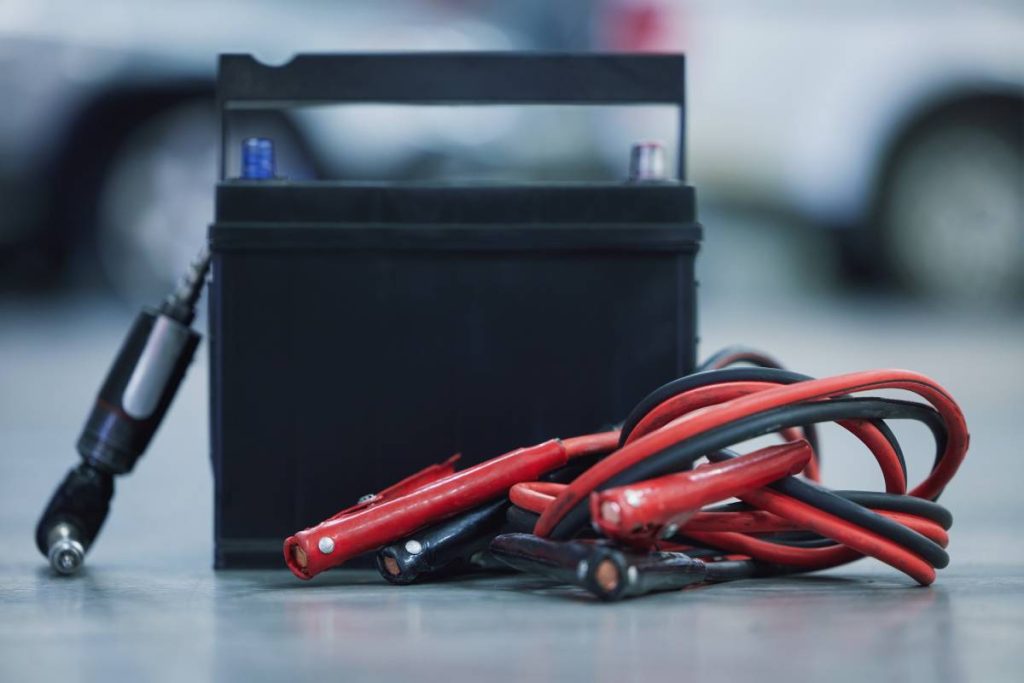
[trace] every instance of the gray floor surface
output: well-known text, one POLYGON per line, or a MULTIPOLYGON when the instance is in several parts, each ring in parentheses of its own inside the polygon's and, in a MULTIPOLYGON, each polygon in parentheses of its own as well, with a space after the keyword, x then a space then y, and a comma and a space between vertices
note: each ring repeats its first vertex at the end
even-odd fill
MULTIPOLYGON (((953 560, 932 588, 919 588, 893 570, 869 559, 820 575, 701 588, 613 605, 597 604, 570 590, 513 577, 394 589, 369 572, 332 572, 304 584, 285 571, 215 572, 211 569, 211 484, 206 437, 206 356, 201 357, 149 453, 132 476, 120 481, 113 511, 83 574, 71 579, 52 578, 31 542, 33 524, 53 486, 74 461, 72 445, 101 376, 134 311, 99 298, 0 299, 0 639, 0 681, 153 680, 290 680, 322 675, 334 680, 729 680, 900 681, 1021 680, 1024 669, 1024 551, 1017 523, 1024 510, 1018 490, 1023 480, 1024 322, 1018 312, 943 309, 896 301, 820 294, 814 244, 795 237, 788 243, 760 226, 710 232, 702 262, 702 348, 705 353, 737 340, 771 350, 802 372, 820 375, 884 366, 913 368, 939 379, 963 405, 972 433, 972 452, 943 499, 956 515, 950 550, 953 560)), ((841 488, 877 488, 881 479, 869 456, 837 429, 824 434, 825 482, 841 488)), ((914 481, 924 475, 931 455, 926 433, 900 427, 914 481)))

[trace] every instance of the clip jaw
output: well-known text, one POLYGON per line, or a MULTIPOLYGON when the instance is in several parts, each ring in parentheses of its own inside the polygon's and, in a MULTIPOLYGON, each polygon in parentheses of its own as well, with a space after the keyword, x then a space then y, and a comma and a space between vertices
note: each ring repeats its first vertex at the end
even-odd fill
POLYGON ((481 551, 485 551, 493 537, 498 534, 505 523, 506 512, 509 506, 507 499, 503 497, 419 531, 409 537, 381 548, 376 555, 377 568, 384 579, 396 585, 410 584, 421 578, 436 578, 454 573, 471 566, 471 558, 481 551))
POLYGON ((660 538, 669 538, 705 506, 763 487, 781 478, 799 473, 812 459, 813 451, 807 441, 801 440, 766 448, 722 462, 708 464, 686 471, 593 493, 590 498, 591 522, 601 534, 628 544, 648 547, 660 538))
POLYGON ((489 546, 493 555, 513 568, 529 573, 539 574, 555 581, 580 587, 602 600, 613 601, 660 591, 675 590, 707 580, 707 569, 704 563, 683 553, 675 552, 632 552, 600 542, 574 541, 559 542, 540 538, 531 534, 515 534, 498 535, 489 546))

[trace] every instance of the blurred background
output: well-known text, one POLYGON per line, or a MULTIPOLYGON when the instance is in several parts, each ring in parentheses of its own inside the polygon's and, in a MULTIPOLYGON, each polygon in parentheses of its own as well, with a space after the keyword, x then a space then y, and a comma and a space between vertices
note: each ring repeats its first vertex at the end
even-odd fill
MULTIPOLYGON (((1024 229, 1022 225, 1022 132, 1024 128, 1024 9, 1019 2, 880 2, 617 0, 584 1, 408 0, 399 1, 135 0, 8 0, 0 6, 0 205, 3 290, 103 288, 133 302, 165 288, 187 263, 211 218, 219 129, 212 101, 217 53, 248 52, 276 64, 298 51, 479 50, 684 51, 688 57, 688 179, 698 188, 709 211, 729 210, 758 225, 772 242, 813 240, 813 257, 790 265, 839 289, 868 285, 894 295, 984 305, 1019 302, 1024 291, 1024 229)), ((250 123, 285 148, 284 169, 293 177, 384 178, 568 178, 623 177, 630 142, 652 139, 674 146, 674 117, 656 108, 586 111, 567 108, 429 108, 359 107, 308 108, 250 123)), ((705 221, 711 232, 735 229, 733 218, 705 221)))
MULTIPOLYGON (((1024 510, 1012 486, 1024 476, 1024 462, 1010 447, 1024 440, 1019 413, 1024 400, 1024 198, 1024 6, 1014 1, 940 1, 570 0, 421 0, 417 1, 265 0, 6 0, 0 4, 0 479, 0 492, 17 492, 32 505, 11 506, 2 529, 22 541, 15 555, 34 562, 29 530, 53 485, 74 460, 73 443, 87 407, 138 305, 156 302, 199 247, 212 216, 219 130, 213 99, 217 53, 249 51, 268 63, 285 63, 294 52, 397 50, 683 51, 688 55, 688 181, 697 187, 705 242, 700 258, 702 356, 735 341, 764 347, 798 370, 818 375, 882 366, 907 366, 937 377, 963 403, 974 434, 974 452, 948 503, 974 531, 969 558, 988 557, 988 520, 1024 510)), ((294 178, 399 179, 553 179, 625 178, 630 143, 655 139, 674 149, 673 115, 658 108, 419 108, 354 106, 303 109, 244 123, 278 141, 282 172, 294 178)), ((205 354, 201 354, 149 457, 114 504, 135 514, 114 514, 96 552, 97 563, 145 546, 159 557, 209 562, 210 489, 206 421, 205 354), (164 529, 159 542, 141 531, 150 523, 164 529), (117 549, 118 528, 137 545, 117 549), (160 509, 146 502, 161 491, 160 509)), ((879 483, 864 455, 837 433, 826 456, 826 482, 847 487, 879 483)), ((999 551, 1022 558, 1016 545, 999 551)))

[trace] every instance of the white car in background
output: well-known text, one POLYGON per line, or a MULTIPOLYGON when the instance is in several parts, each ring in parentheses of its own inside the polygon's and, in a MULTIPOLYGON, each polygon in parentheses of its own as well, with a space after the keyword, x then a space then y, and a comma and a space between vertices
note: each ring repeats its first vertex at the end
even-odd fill
MULTIPOLYGON (((814 224, 834 228, 851 263, 879 272, 882 266, 919 291, 941 296, 1008 298, 1019 293, 1024 279, 1022 184, 1024 120, 1024 8, 1014 2, 878 2, 715 0, 517 0, 404 0, 391 2, 314 0, 107 0, 90 4, 66 0, 10 0, 0 4, 0 192, 0 247, 25 262, 27 242, 54 263, 94 253, 111 284, 134 302, 159 294, 192 257, 211 217, 219 128, 211 101, 217 53, 246 52, 279 64, 296 52, 404 50, 605 50, 687 52, 688 61, 688 177, 702 193, 768 210, 791 211, 814 224)), ((622 178, 632 142, 664 138, 670 151, 676 117, 657 108, 611 108, 598 112, 492 109, 487 112, 362 106, 326 112, 312 107, 237 128, 277 139, 281 166, 290 177, 395 178, 622 178)))
MULTIPOLYGON (((688 55, 688 177, 703 191, 756 206, 793 212, 814 224, 837 230, 849 261, 872 270, 882 268, 916 290, 946 298, 1005 298, 1020 295, 1024 277, 1024 4, 1018 2, 828 1, 612 0, 601 6, 595 48, 634 51, 683 51, 688 55)), ((652 115, 648 118, 615 115, 599 138, 610 161, 620 155, 622 144, 639 136, 671 138, 671 120, 652 115)))

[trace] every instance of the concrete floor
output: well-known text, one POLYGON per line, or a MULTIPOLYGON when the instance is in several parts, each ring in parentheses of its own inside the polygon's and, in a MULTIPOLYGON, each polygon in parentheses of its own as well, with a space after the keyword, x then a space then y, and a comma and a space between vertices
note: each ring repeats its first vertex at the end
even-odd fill
MULTIPOLYGON (((199 360, 147 457, 130 478, 119 481, 113 511, 82 575, 69 579, 52 578, 32 544, 32 528, 51 489, 74 460, 73 443, 89 402, 134 311, 101 298, 0 299, 0 544, 0 680, 278 680, 324 674, 340 680, 667 680, 676 678, 786 680, 1019 680, 1024 664, 1024 553, 1015 524, 1024 511, 1017 489, 1024 478, 1024 461, 1017 452, 1024 439, 1024 321, 1018 312, 955 311, 830 292, 818 242, 788 231, 705 217, 712 229, 701 262, 703 352, 737 341, 769 349, 800 371, 820 375, 881 366, 911 367, 939 379, 962 404, 972 431, 972 452, 943 499, 956 516, 951 545, 952 563, 927 590, 874 561, 863 561, 822 575, 708 587, 612 605, 596 604, 571 591, 515 576, 395 589, 366 572, 333 572, 305 584, 283 571, 214 573, 211 569, 211 487, 206 439, 205 355, 199 360)), ((826 483, 842 488, 877 487, 881 480, 869 457, 838 430, 824 434, 826 483)), ((926 433, 897 427, 908 454, 912 481, 921 477, 931 457, 926 433)))
POLYGON ((892 572, 861 565, 837 575, 742 583, 698 589, 611 605, 594 603, 572 591, 514 577, 395 589, 367 571, 334 572, 311 584, 300 584, 285 571, 214 573, 203 567, 185 568, 93 565, 78 579, 56 581, 36 563, 5 582, 0 633, 3 639, 2 680, 272 680, 326 676, 326 680, 501 680, 604 681, 733 680, 902 681, 1019 680, 1021 607, 1024 602, 1024 573, 972 564, 947 571, 933 589, 913 588, 892 572))

